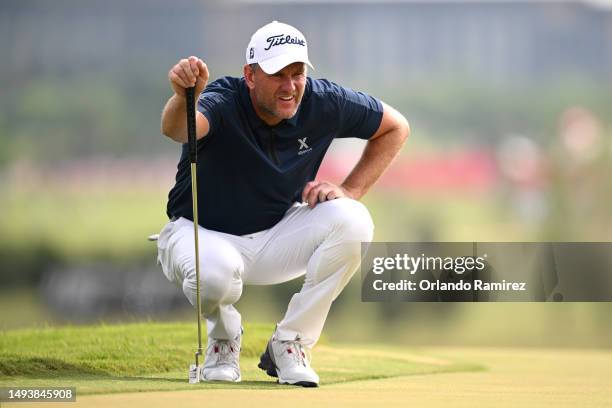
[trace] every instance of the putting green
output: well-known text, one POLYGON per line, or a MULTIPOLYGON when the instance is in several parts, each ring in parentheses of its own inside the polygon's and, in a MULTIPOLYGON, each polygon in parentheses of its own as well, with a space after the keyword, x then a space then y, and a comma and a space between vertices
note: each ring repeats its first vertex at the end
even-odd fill
MULTIPOLYGON (((612 407, 612 353, 608 351, 561 350, 430 348, 419 350, 414 356, 426 355, 440 362, 458 358, 479 361, 487 366, 487 371, 469 372, 441 373, 434 375, 415 375, 380 379, 328 384, 316 389, 305 389, 282 386, 277 386, 272 389, 253 389, 249 387, 229 385, 221 389, 199 389, 200 385, 193 386, 191 391, 157 392, 96 395, 78 397, 77 403, 56 404, 50 403, 44 406, 154 408, 158 407, 247 406, 251 408, 277 406, 306 407, 318 406, 327 407, 430 407, 434 408, 463 407, 556 407, 612 407)), ((20 403, 5 405, 19 407, 37 407, 37 404, 20 403)))
MULTIPOLYGON (((241 364, 245 381, 239 384, 208 384, 190 385, 186 383, 186 370, 171 370, 151 375, 135 374, 95 374, 67 376, 68 372, 57 376, 44 376, 40 373, 0 377, 0 385, 34 385, 47 386, 58 384, 78 387, 77 403, 49 403, 44 406, 149 408, 174 406, 189 407, 216 406, 280 406, 303 407, 320 406, 343 407, 401 406, 424 407, 547 407, 597 407, 612 406, 612 351, 602 350, 527 349, 495 348, 411 348, 365 345, 323 345, 315 348, 313 364, 321 376, 322 386, 316 389, 305 389, 275 384, 255 367, 257 360, 246 348, 241 364)), ((39 403, 2 403, 3 406, 36 407, 39 403)), ((0 346, 0 357, 6 356, 6 332, 0 346)), ((72 369, 77 366, 78 356, 72 355, 72 369)), ((162 342, 150 350, 156 359, 154 350, 164 347, 162 342)))
MULTIPOLYGON (((146 323, 129 325, 52 328, 36 330, 21 330, 4 332, 0 338, 0 386, 40 387, 67 386, 77 387, 78 395, 99 394, 136 391, 193 390, 194 386, 187 383, 187 366, 193 362, 194 342, 194 325, 190 323, 173 324, 146 323)), ((313 363, 323 382, 328 384, 420 374, 478 370, 482 368, 474 363, 432 357, 425 354, 373 345, 366 347, 332 347, 323 343, 315 348, 313 363)), ((241 355, 242 383, 231 385, 232 389, 277 389, 278 385, 262 371, 257 368, 259 358, 273 329, 273 325, 246 325, 243 337, 243 347, 241 355)), ((198 388, 221 389, 229 387, 223 383, 201 383, 198 388)))

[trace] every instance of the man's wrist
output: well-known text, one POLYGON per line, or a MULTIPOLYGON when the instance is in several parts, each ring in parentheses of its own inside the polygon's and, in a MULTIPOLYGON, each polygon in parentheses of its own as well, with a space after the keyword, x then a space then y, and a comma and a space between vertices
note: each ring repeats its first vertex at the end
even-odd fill
POLYGON ((362 195, 359 189, 353 188, 344 184, 340 185, 340 187, 343 191, 345 195, 349 198, 356 200, 358 200, 362 195))

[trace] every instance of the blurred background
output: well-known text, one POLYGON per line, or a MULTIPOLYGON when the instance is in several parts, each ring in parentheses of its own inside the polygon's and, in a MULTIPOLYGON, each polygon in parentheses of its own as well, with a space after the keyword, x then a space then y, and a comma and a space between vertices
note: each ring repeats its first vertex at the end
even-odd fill
MULTIPOLYGON (((376 225, 376 241, 609 241, 612 237, 612 126, 612 1, 334 1, 179 1, 7 0, 0 5, 0 330, 33 326, 152 320, 196 320, 182 291, 166 281, 155 263, 156 246, 145 239, 164 225, 166 196, 173 183, 180 146, 159 134, 160 111, 171 94, 166 72, 182 57, 197 55, 207 62, 212 77, 241 75, 246 45, 255 29, 275 19, 297 26, 308 38, 314 77, 324 77, 379 97, 401 111, 411 123, 412 135, 398 159, 365 198, 376 225)), ((611 303, 501 303, 493 304, 361 303, 358 273, 333 307, 325 331, 331 341, 370 341, 422 345, 432 344, 510 346, 612 347, 611 303)), ((298 280, 274 287, 247 287, 238 305, 245 321, 280 321, 290 296, 302 286, 298 280)), ((335 141, 317 177, 340 183, 359 157, 363 145, 360 141, 335 141)))

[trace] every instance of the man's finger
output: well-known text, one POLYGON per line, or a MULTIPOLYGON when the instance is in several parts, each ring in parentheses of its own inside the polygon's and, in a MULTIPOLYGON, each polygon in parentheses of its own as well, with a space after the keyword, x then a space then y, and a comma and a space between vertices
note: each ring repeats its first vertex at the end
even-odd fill
POLYGON ((179 63, 173 68, 172 72, 183 82, 183 86, 188 86, 187 84, 189 83, 189 79, 187 75, 179 63))
POLYGON ((323 202, 327 200, 326 197, 330 190, 330 186, 325 183, 319 183, 316 187, 312 189, 309 195, 308 202, 310 207, 313 208, 319 202, 323 202))
POLYGON ((198 58, 192 56, 188 59, 190 66, 190 67, 194 76, 199 76, 198 58))
POLYGON ((310 208, 313 208, 316 204, 318 200, 319 193, 322 187, 322 184, 318 184, 311 189, 306 197, 306 200, 310 208))
POLYGON ((199 58, 197 62, 198 68, 198 74, 202 79, 207 80, 208 80, 209 75, 207 65, 200 59, 199 58))
POLYGON ((317 185, 318 185, 318 182, 314 181, 310 181, 312 182, 308 182, 305 186, 302 193, 302 202, 308 201, 307 200, 307 199, 312 189, 317 185))
POLYGON ((176 72, 172 71, 171 71, 169 75, 169 79, 173 82, 184 88, 188 87, 181 77, 176 74, 176 72))
POLYGON ((184 80, 185 80, 191 84, 190 86, 192 86, 195 82, 196 78, 191 69, 191 67, 189 61, 185 60, 181 60, 180 67, 182 70, 184 74, 184 80))
POLYGON ((326 189, 322 189, 319 191, 318 198, 318 202, 322 202, 327 201, 328 198, 327 197, 329 193, 330 192, 326 189))
POLYGON ((340 197, 340 196, 337 190, 333 189, 334 190, 329 191, 326 197, 327 200, 333 200, 340 197))
POLYGON ((186 65, 181 64, 181 68, 183 73, 183 77, 185 82, 189 83, 189 86, 193 86, 196 80, 195 76, 193 74, 189 65, 185 66, 186 65))

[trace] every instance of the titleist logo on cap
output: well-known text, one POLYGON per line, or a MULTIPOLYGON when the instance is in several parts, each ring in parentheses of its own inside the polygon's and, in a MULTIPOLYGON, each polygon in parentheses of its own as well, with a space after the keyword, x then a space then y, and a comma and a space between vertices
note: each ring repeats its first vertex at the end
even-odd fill
POLYGON ((268 50, 275 46, 287 44, 293 44, 297 45, 306 46, 305 40, 301 39, 297 37, 291 37, 290 35, 278 34, 280 35, 275 35, 267 38, 266 41, 269 45, 263 50, 268 50))
POLYGON ((252 36, 245 54, 247 64, 257 63, 266 74, 274 74, 292 63, 301 62, 313 68, 308 58, 308 44, 304 35, 294 27, 277 21, 274 21, 258 29, 252 36))

